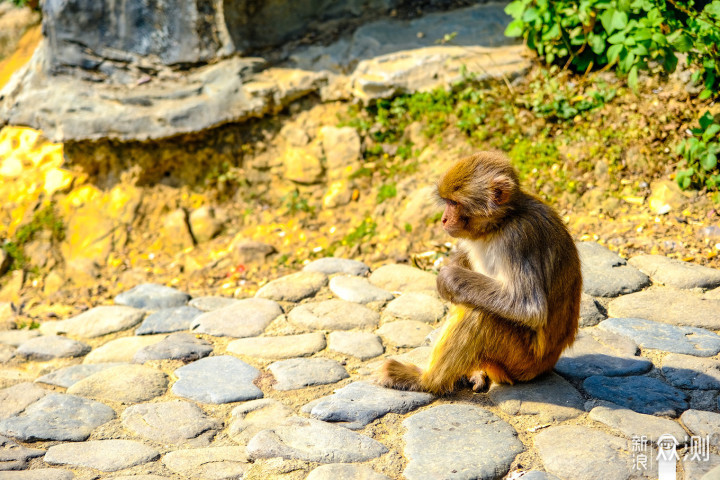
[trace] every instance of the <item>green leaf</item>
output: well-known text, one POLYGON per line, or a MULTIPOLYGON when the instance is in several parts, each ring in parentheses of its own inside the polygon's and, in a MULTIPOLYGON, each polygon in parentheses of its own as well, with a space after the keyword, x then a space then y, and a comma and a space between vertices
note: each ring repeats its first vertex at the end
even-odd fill
POLYGON ((603 27, 608 34, 612 32, 614 28, 612 23, 613 17, 615 10, 613 9, 608 9, 600 15, 600 20, 603 27))
POLYGON ((524 22, 520 19, 516 19, 511 22, 507 27, 504 33, 505 36, 510 37, 520 37, 523 33, 524 22))
POLYGON ((613 45, 608 49, 607 53, 608 61, 610 63, 615 63, 618 59, 619 56, 621 52, 625 47, 621 44, 615 44, 617 45, 613 45))
POLYGON ((720 131, 720 124, 714 123, 708 127, 703 134, 702 139, 703 137, 703 141, 707 142, 716 136, 720 131))
POLYGON ((521 0, 516 0, 508 4, 504 9, 505 13, 511 16, 516 19, 519 19, 522 15, 524 11, 527 3, 521 0))
POLYGON ((698 121, 700 126, 702 130, 703 131, 707 130, 711 125, 715 123, 715 120, 713 115, 708 111, 706 111, 699 119, 698 121))
POLYGON ((713 94, 711 90, 707 89, 704 89, 700 94, 698 98, 701 100, 704 100, 710 98, 712 95, 713 94))
POLYGON ((615 10, 613 13, 611 21, 612 27, 617 30, 623 30, 628 23, 628 16, 626 12, 615 10))
POLYGON ((602 37, 598 35, 590 34, 589 42, 593 52, 597 55, 601 55, 605 50, 607 45, 605 41, 602 37))
POLYGON ((670 41, 671 45, 679 52, 687 52, 691 50, 693 46, 692 40, 687 34, 682 33, 682 34, 678 36, 675 40, 670 41))
POLYGON ((634 65, 630 70, 628 77, 628 83, 630 87, 631 87, 633 91, 637 91, 638 79, 638 69, 637 65, 634 65))
POLYGON ((617 44, 623 44, 625 40, 626 36, 623 32, 618 32, 608 37, 608 42, 614 45, 617 44))
POLYGON ((701 166, 707 171, 713 170, 717 165, 717 158, 715 154, 709 151, 701 160, 701 166))

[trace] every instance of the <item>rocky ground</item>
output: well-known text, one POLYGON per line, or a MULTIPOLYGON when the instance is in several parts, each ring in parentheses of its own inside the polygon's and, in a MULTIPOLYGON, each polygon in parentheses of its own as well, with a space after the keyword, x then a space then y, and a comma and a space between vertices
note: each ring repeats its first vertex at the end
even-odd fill
MULTIPOLYGON (((585 282, 580 333, 574 346, 563 355, 552 373, 525 384, 493 386, 484 394, 465 389, 444 397, 381 388, 373 383, 373 373, 385 357, 393 356, 423 366, 449 307, 437 297, 434 274, 406 265, 389 263, 372 270, 360 261, 326 257, 309 263, 301 270, 268 282, 253 296, 241 300, 219 296, 193 297, 177 289, 157 284, 140 284, 116 296, 112 304, 95 306, 78 315, 45 322, 36 330, 0 330, 0 479, 134 478, 267 479, 471 479, 602 479, 657 478, 657 440, 666 433, 677 439, 678 479, 720 479, 720 271, 656 255, 638 255, 627 261, 595 242, 578 243, 585 282), (692 439, 708 442, 705 451, 692 447, 692 439)), ((3 325, 14 322, 9 304, 0 304, 3 325)))

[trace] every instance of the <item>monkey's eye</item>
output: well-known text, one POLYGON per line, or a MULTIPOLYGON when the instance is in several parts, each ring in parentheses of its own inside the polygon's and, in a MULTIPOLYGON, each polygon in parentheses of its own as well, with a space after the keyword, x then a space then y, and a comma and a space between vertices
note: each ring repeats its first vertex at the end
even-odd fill
POLYGON ((443 199, 447 205, 452 206, 454 206, 453 207, 458 205, 458 202, 455 201, 450 199, 443 199))

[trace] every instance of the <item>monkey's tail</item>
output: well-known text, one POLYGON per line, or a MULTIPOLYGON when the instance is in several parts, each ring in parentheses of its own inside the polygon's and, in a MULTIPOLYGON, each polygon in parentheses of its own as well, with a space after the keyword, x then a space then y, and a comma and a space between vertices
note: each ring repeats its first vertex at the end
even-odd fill
POLYGON ((417 391, 421 390, 421 378, 422 370, 415 365, 403 363, 393 359, 386 359, 378 374, 378 383, 383 386, 404 390, 408 390, 417 391))

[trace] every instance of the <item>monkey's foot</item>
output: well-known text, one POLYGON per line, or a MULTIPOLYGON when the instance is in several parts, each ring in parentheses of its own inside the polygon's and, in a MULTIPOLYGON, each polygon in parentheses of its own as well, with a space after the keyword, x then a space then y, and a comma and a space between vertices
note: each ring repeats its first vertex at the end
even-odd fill
POLYGON ((475 370, 469 375, 467 379, 472 385, 473 391, 478 392, 484 391, 490 387, 490 381, 487 374, 484 370, 475 370))

